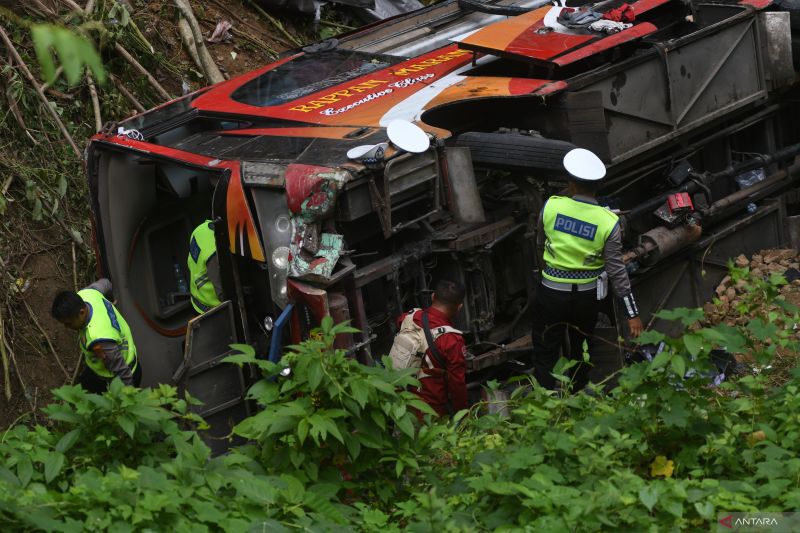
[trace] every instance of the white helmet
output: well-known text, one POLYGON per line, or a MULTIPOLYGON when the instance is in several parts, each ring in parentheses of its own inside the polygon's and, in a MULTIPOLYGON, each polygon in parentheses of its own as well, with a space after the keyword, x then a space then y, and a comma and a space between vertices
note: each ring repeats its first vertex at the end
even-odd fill
POLYGON ((565 169, 571 177, 577 180, 594 182, 602 179, 606 173, 606 168, 603 162, 591 151, 581 148, 577 148, 568 152, 563 159, 563 165, 565 169))

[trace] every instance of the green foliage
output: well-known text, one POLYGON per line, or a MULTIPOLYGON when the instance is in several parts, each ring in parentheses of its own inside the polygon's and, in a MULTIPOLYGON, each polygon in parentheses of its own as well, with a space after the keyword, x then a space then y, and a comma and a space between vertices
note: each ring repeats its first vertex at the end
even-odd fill
POLYGON ((85 37, 65 27, 49 24, 37 24, 30 27, 35 50, 45 79, 49 83, 54 83, 56 75, 56 69, 53 52, 57 53, 69 85, 77 84, 83 76, 84 67, 88 67, 101 84, 105 82, 106 74, 101 58, 91 42, 85 37))
POLYGON ((331 481, 344 476, 356 481, 383 501, 392 495, 392 478, 397 479, 407 468, 419 469, 418 456, 437 434, 429 427, 417 428, 415 412, 434 414, 431 408, 406 388, 417 384, 410 369, 399 372, 379 367, 365 367, 333 346, 337 335, 356 331, 343 324, 334 326, 331 318, 327 316, 308 342, 293 347, 279 364, 257 359, 250 349, 228 358, 228 362, 256 364, 266 375, 250 389, 249 396, 261 406, 260 412, 237 425, 235 433, 258 444, 249 453, 267 468, 292 475, 305 482, 331 481), (291 371, 286 378, 280 374, 287 366, 291 371))
POLYGON ((187 402, 177 398, 174 388, 166 386, 143 391, 125 387, 117 380, 104 396, 89 394, 78 387, 63 387, 55 392, 60 400, 46 409, 53 427, 37 426, 31 430, 21 425, 5 432, 0 439, 0 519, 5 530, 112 531, 154 530, 203 531, 214 530, 245 531, 251 528, 282 531, 284 523, 306 526, 334 523, 330 516, 343 520, 344 513, 331 500, 331 488, 320 484, 307 487, 291 476, 270 475, 246 456, 237 453, 213 458, 197 433, 184 429, 185 424, 197 424, 197 417, 189 413, 187 402))
MULTIPOLYGON (((57 390, 58 401, 46 409, 49 425, 11 428, 0 437, 0 523, 10 530, 81 530, 276 531, 481 531, 485 530, 580 531, 666 531, 707 530, 721 511, 782 511, 800 506, 800 370, 783 387, 772 387, 766 372, 745 376, 711 389, 703 376, 712 348, 736 346, 760 361, 770 356, 769 347, 758 338, 781 335, 770 325, 794 318, 794 314, 740 327, 700 327, 702 313, 678 308, 661 316, 684 323, 686 330, 674 339, 652 334, 650 340, 664 340, 667 347, 656 359, 623 369, 615 390, 559 396, 532 383, 515 389, 503 406, 507 414, 483 414, 485 405, 459 413, 453 423, 430 418, 422 424, 413 411, 431 412, 405 389, 416 384, 409 371, 362 367, 333 347, 336 336, 353 330, 326 319, 311 339, 293 348, 278 364, 259 359, 250 347, 240 345, 228 362, 259 367, 265 376, 248 393, 263 409, 234 428, 248 443, 214 459, 196 431, 203 423, 190 412, 191 399, 181 400, 170 387, 139 391, 114 383, 109 392, 99 397, 70 386, 57 390)), ((759 290, 774 290, 748 278, 759 290)))

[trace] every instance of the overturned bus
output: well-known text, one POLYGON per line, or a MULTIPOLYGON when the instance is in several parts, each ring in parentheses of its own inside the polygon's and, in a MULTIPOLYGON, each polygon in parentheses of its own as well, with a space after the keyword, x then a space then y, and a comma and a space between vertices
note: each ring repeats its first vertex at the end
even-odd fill
MULTIPOLYGON (((621 215, 628 265, 645 325, 669 329, 652 315, 663 307, 702 305, 724 273, 728 257, 786 243, 785 221, 794 204, 795 155, 800 153, 796 75, 792 55, 792 16, 762 0, 720 1, 640 0, 632 4, 635 19, 608 32, 563 25, 562 7, 535 0, 482 3, 450 0, 297 50, 258 70, 199 91, 108 128, 93 138, 88 149, 88 169, 100 271, 112 279, 118 304, 130 324, 144 362, 144 384, 177 381, 206 403, 201 410, 220 434, 248 412, 244 394, 250 376, 231 365, 217 365, 235 342, 252 344, 260 355, 277 360, 285 344, 302 340, 324 315, 351 322, 361 332, 336 341, 366 365, 388 352, 400 312, 427 303, 434 281, 444 276, 467 287, 466 303, 456 325, 468 340, 470 381, 476 383, 514 371, 517 357, 530 351, 531 304, 536 285, 536 219, 546 197, 562 189, 561 158, 574 146, 594 150, 608 165, 602 200, 621 215), (179 290, 191 230, 204 219, 213 219, 226 303, 196 319, 186 293, 179 290), (387 125, 399 119, 424 130, 427 149, 410 152, 388 138, 387 125), (686 218, 664 207, 674 193, 686 193, 702 219, 703 236, 687 230, 686 218)), ((612 339, 625 333, 609 300, 604 331, 612 339)), ((601 15, 617 5, 605 1, 592 7, 601 15)))

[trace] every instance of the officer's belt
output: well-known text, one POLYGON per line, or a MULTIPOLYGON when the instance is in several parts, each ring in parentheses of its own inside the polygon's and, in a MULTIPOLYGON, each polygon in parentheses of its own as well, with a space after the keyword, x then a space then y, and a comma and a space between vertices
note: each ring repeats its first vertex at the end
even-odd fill
POLYGON ((586 283, 566 283, 554 281, 543 277, 542 281, 542 285, 549 288, 560 291, 571 292, 577 291, 579 292, 591 290, 595 290, 597 286, 597 281, 596 279, 586 283))
POLYGON ((567 280, 579 280, 594 279, 601 275, 605 268, 601 268, 593 270, 574 270, 576 271, 558 269, 546 266, 544 270, 544 273, 552 277, 567 280))

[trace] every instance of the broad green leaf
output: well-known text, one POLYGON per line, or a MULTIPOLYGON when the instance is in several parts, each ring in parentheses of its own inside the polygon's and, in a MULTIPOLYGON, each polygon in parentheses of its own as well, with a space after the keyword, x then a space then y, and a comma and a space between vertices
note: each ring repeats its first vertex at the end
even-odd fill
POLYGON ((681 322, 685 326, 689 326, 704 318, 704 313, 702 309, 690 308, 678 308, 670 310, 663 310, 655 314, 659 318, 667 320, 676 320, 681 322))
POLYGON ((690 415, 687 409, 687 402, 683 397, 675 395, 666 407, 660 411, 660 417, 667 425, 682 428, 686 428, 690 415))
POLYGON ((783 274, 777 272, 773 272, 769 278, 769 283, 775 286, 779 286, 786 285, 788 282, 783 274))
POLYGON ((267 435, 271 435, 279 433, 283 433, 295 428, 297 424, 297 419, 292 416, 281 416, 275 420, 271 423, 268 430, 267 435))
POLYGON ((683 504, 681 501, 670 498, 663 502, 662 503, 662 507, 669 513, 678 518, 681 518, 683 515, 683 504))
POLYGON ((123 382, 117 376, 111 382, 108 390, 112 396, 118 396, 121 392, 124 386, 123 382))
POLYGON ((45 481, 49 483, 51 481, 59 474, 64 464, 65 456, 59 452, 52 452, 46 457, 44 464, 44 469, 45 481))
POLYGON ((64 453, 70 450, 74 445, 77 441, 80 436, 80 429, 74 429, 63 436, 56 445, 55 449, 57 452, 64 453))
POLYGON ((688 333, 683 335, 682 340, 688 352, 694 357, 700 354, 704 347, 703 336, 699 334, 695 333, 688 333))
POLYGON ((406 413, 404 417, 396 421, 397 426, 403 433, 412 438, 414 437, 413 417, 410 413, 406 413))
POLYGON ((644 504, 648 511, 652 511, 653 508, 657 502, 660 491, 653 485, 648 485, 640 489, 638 494, 640 501, 644 504))
POLYGON ((394 387, 390 384, 386 382, 379 379, 374 378, 370 378, 368 383, 375 388, 385 393, 389 394, 393 394, 396 392, 394 387))
POLYGON ((778 332, 778 328, 776 324, 765 321, 759 318, 756 318, 749 321, 746 327, 749 332, 759 341, 764 341, 769 338, 775 339, 778 332))
POLYGON ((33 472, 33 467, 32 462, 29 457, 24 457, 20 459, 17 465, 17 476, 19 480, 23 487, 27 486, 27 485, 31 479, 33 472))
POLYGON ((634 341, 637 345, 657 344, 663 341, 667 337, 662 333, 655 330, 646 330, 637 337, 634 341))
POLYGON ((699 515, 703 518, 707 520, 711 520, 714 516, 714 507, 712 503, 708 502, 695 502, 694 506, 699 515))
POLYGON ((98 82, 104 83, 106 79, 106 73, 99 55, 90 41, 86 38, 64 27, 50 24, 36 24, 31 27, 31 33, 34 46, 45 80, 51 84, 55 81, 56 68, 53 53, 58 56, 68 83, 73 86, 80 81, 85 67, 89 68, 98 82))
POLYGON ((168 419, 173 416, 163 408, 146 405, 134 405, 129 410, 130 414, 137 419, 143 420, 158 421, 168 419))
POLYGON ((678 377, 683 378, 686 372, 686 366, 684 358, 681 355, 675 354, 670 361, 672 370, 678 377))
POLYGON ((310 367, 308 371, 308 385, 312 391, 316 390, 320 384, 322 380, 324 374, 324 370, 322 366, 323 363, 320 361, 313 361, 310 363, 310 367))
POLYGON ((297 431, 298 437, 300 444, 303 444, 308 434, 309 426, 308 420, 304 418, 299 421, 297 425, 297 431))
POLYGON ((658 353, 651 363, 651 368, 655 370, 665 366, 672 356, 671 352, 665 351, 661 351, 663 352, 658 353))
POLYGON ((0 465, 0 481, 1 481, 15 487, 19 486, 20 482, 18 478, 7 467, 0 465))
POLYGON ((120 426, 125 432, 129 437, 133 438, 135 433, 136 425, 135 420, 126 415, 123 415, 116 420, 120 426))
POLYGON ((345 440, 345 444, 348 450, 349 456, 350 454, 351 459, 355 460, 359 457, 361 450, 361 445, 360 441, 356 438, 349 438, 345 440))
POLYGON ((369 392, 366 385, 362 381, 358 380, 353 380, 351 383, 351 390, 353 399, 363 408, 364 408, 368 400, 369 392))
MULTIPOLYGON (((109 398, 105 396, 96 394, 92 394, 88 393, 90 394, 86 394, 86 399, 101 409, 107 411, 112 409, 112 404, 109 398)), ((112 387, 114 382, 112 380, 112 387)))
POLYGON ((52 411, 52 410, 48 412, 48 416, 51 420, 65 422, 71 424, 77 423, 81 421, 81 419, 78 415, 71 411, 52 411))
POLYGON ((241 366, 244 364, 249 364, 257 362, 254 355, 248 354, 236 354, 225 357, 221 362, 235 364, 241 366))
POLYGON ((329 434, 333 436, 342 443, 344 443, 344 438, 341 433, 335 421, 330 419, 324 419, 324 424, 329 434))
POLYGON ((255 356, 255 350, 253 346, 246 344, 238 343, 234 343, 229 345, 230 349, 235 351, 242 355, 248 355, 255 356))

